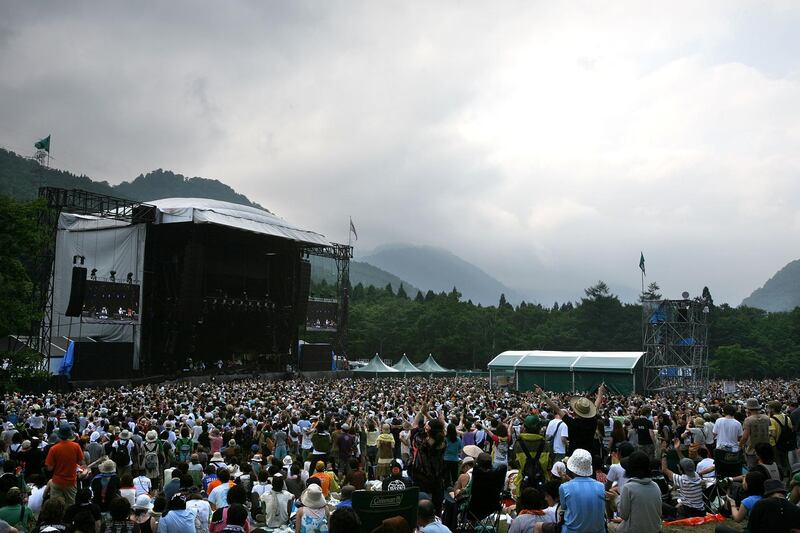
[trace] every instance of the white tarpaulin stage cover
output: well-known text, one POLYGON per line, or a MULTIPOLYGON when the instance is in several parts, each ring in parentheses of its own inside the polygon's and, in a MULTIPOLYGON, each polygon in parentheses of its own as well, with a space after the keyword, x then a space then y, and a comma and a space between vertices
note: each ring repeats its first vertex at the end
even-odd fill
MULTIPOLYGON (((101 342, 134 342, 133 366, 138 370, 140 350, 140 328, 137 320, 91 320, 65 316, 70 294, 73 266, 82 266, 73 262, 76 256, 85 257, 83 266, 90 272, 95 269, 98 280, 108 281, 112 270, 116 272, 116 283, 126 282, 128 273, 132 273, 132 283, 139 286, 139 303, 142 299, 141 286, 143 271, 147 225, 91 216, 62 213, 59 219, 55 259, 55 275, 53 291, 53 337, 88 337, 101 342)), ((330 242, 321 234, 299 228, 266 210, 216 200, 192 198, 168 198, 147 203, 157 206, 156 224, 183 223, 213 224, 313 245, 329 246, 330 242)), ((60 358, 54 356, 50 371, 57 372, 61 363, 60 358)), ((141 315, 143 310, 137 309, 136 315, 141 315)))

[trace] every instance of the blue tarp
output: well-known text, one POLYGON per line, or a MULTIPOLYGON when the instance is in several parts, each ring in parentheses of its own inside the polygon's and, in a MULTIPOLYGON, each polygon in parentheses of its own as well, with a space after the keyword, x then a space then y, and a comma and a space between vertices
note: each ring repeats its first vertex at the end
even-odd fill
POLYGON ((67 350, 63 359, 59 370, 59 374, 62 375, 70 376, 73 364, 74 356, 74 341, 70 340, 67 350))
POLYGON ((649 321, 651 324, 660 322, 664 322, 667 320, 666 305, 662 302, 651 315, 649 321))

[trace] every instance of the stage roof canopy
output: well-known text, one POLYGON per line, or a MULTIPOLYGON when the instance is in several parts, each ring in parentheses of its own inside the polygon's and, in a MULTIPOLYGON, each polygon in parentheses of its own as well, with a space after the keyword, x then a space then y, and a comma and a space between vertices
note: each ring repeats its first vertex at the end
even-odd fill
POLYGON ((632 373, 638 362, 644 354, 643 352, 575 352, 553 351, 506 351, 496 356, 487 366, 493 370, 509 370, 513 369, 528 370, 552 370, 559 369, 576 371, 585 370, 602 370, 628 373, 632 373))
POLYGON ((199 198, 167 198, 149 202, 157 207, 161 215, 159 223, 174 223, 187 222, 215 224, 316 245, 329 246, 330 242, 321 234, 299 228, 278 216, 265 210, 253 207, 215 200, 199 198))

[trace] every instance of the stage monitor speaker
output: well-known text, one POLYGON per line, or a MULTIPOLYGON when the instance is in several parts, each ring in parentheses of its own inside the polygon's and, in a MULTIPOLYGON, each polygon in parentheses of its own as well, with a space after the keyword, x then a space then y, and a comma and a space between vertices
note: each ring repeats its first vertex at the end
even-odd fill
POLYGON ((76 317, 81 316, 86 291, 87 273, 87 269, 84 267, 73 266, 69 300, 65 316, 76 317))
POLYGON ((297 297, 295 303, 295 314, 298 324, 306 324, 307 310, 310 290, 311 266, 310 262, 306 260, 302 260, 299 264, 299 273, 297 285, 297 297))

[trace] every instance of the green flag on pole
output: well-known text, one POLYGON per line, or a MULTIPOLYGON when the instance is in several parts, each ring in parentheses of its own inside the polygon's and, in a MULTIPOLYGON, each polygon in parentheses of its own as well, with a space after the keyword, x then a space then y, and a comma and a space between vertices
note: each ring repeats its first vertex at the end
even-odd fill
POLYGON ((640 258, 639 267, 643 274, 645 274, 645 259, 642 252, 640 252, 640 258))
POLYGON ((49 153, 50 147, 50 135, 48 135, 48 136, 40 140, 35 143, 35 148, 39 150, 43 150, 49 153))

